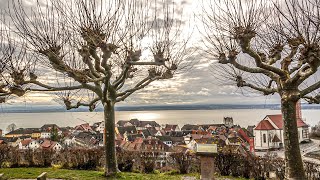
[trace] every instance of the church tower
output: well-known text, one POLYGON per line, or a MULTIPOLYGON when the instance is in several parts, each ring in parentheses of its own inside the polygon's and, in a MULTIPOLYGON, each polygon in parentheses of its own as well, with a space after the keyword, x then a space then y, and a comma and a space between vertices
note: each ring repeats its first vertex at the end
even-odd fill
POLYGON ((301 100, 299 100, 296 104, 296 118, 297 120, 300 119, 302 120, 301 105, 301 100))

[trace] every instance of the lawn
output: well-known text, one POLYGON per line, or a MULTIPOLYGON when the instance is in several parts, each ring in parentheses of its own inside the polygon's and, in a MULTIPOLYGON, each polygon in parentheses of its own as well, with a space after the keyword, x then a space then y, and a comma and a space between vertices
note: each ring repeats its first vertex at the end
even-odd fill
MULTIPOLYGON (((5 173, 5 179, 17 179, 21 178, 26 179, 35 179, 43 172, 47 172, 47 178, 62 179, 71 180, 75 179, 80 180, 104 180, 103 171, 76 170, 72 170, 53 168, 0 168, 0 174, 5 173)), ((128 180, 177 180, 186 179, 182 177, 190 177, 188 179, 200 179, 200 174, 190 174, 184 175, 176 174, 172 175, 168 173, 145 174, 141 173, 134 173, 122 172, 117 174, 117 176, 112 178, 107 179, 114 180, 119 180, 123 179, 128 180)), ((217 176, 216 179, 219 180, 244 180, 243 178, 223 177, 217 176)))
MULTIPOLYGON (((51 168, 0 168, 0 174, 4 172, 6 178, 10 179, 15 178, 34 179, 43 172, 47 172, 47 178, 63 179, 67 179, 96 180, 105 179, 103 176, 103 172, 99 171, 77 170, 71 170, 51 168)), ((158 174, 152 174, 132 173, 119 173, 116 177, 107 179, 124 179, 128 180, 132 179, 137 180, 147 180, 151 179, 156 180, 173 180, 182 179, 183 176, 191 176, 199 178, 199 174, 177 175, 171 175, 162 173, 158 174)))

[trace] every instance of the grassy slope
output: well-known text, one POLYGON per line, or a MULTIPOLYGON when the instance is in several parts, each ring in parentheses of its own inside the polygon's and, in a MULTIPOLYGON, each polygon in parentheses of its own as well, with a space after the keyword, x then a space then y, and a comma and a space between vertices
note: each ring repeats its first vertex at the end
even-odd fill
MULTIPOLYGON (((93 180, 100 180, 105 179, 103 176, 103 172, 96 171, 76 170, 57 169, 53 168, 1 168, 0 170, 0 174, 4 173, 6 178, 32 178, 34 179, 43 172, 47 172, 47 178, 66 179, 70 179, 93 180)), ((187 175, 167 175, 162 173, 160 174, 152 174, 130 173, 119 173, 116 177, 107 179, 125 179, 130 180, 128 179, 141 180, 146 180, 150 179, 157 180, 173 180, 180 179, 184 176, 186 176, 187 175)), ((193 174, 189 174, 188 176, 195 176, 199 179, 199 175, 193 174)))
MULTIPOLYGON (((61 179, 74 180, 72 179, 81 180, 104 180, 103 172, 99 171, 77 170, 71 170, 52 168, 0 168, 0 174, 4 173, 6 178, 10 179, 13 178, 34 179, 38 176, 43 172, 48 172, 47 177, 50 178, 61 179)), ((175 175, 171 175, 163 173, 157 174, 153 174, 131 173, 119 173, 116 177, 107 179, 114 180, 119 180, 123 179, 130 180, 177 180, 181 179, 186 176, 191 177, 196 177, 196 179, 201 179, 199 174, 175 175)), ((244 180, 243 178, 225 177, 217 177, 216 180, 244 180)))

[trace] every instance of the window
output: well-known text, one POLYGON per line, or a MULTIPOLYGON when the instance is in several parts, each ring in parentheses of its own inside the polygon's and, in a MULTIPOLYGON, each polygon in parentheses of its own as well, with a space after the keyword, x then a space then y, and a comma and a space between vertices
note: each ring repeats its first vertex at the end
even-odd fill
POLYGON ((302 130, 302 137, 304 138, 308 138, 308 130, 302 130))
POLYGON ((270 133, 269 135, 268 139, 269 137, 269 142, 271 142, 272 137, 271 139, 272 135, 270 133))
POLYGON ((263 134, 263 142, 266 143, 266 134, 263 134))

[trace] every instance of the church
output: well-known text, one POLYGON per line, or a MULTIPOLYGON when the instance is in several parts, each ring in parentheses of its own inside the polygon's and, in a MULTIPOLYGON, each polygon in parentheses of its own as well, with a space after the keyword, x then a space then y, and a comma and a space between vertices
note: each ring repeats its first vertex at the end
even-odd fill
MULTIPOLYGON (((254 134, 255 150, 266 150, 283 148, 284 144, 283 129, 283 125, 282 114, 278 114, 274 115, 268 115, 262 120, 258 123, 258 124, 254 129, 254 134)), ((310 140, 309 135, 309 127, 302 119, 301 111, 301 107, 300 100, 297 104, 296 112, 298 132, 299 142, 308 141, 310 140)))

